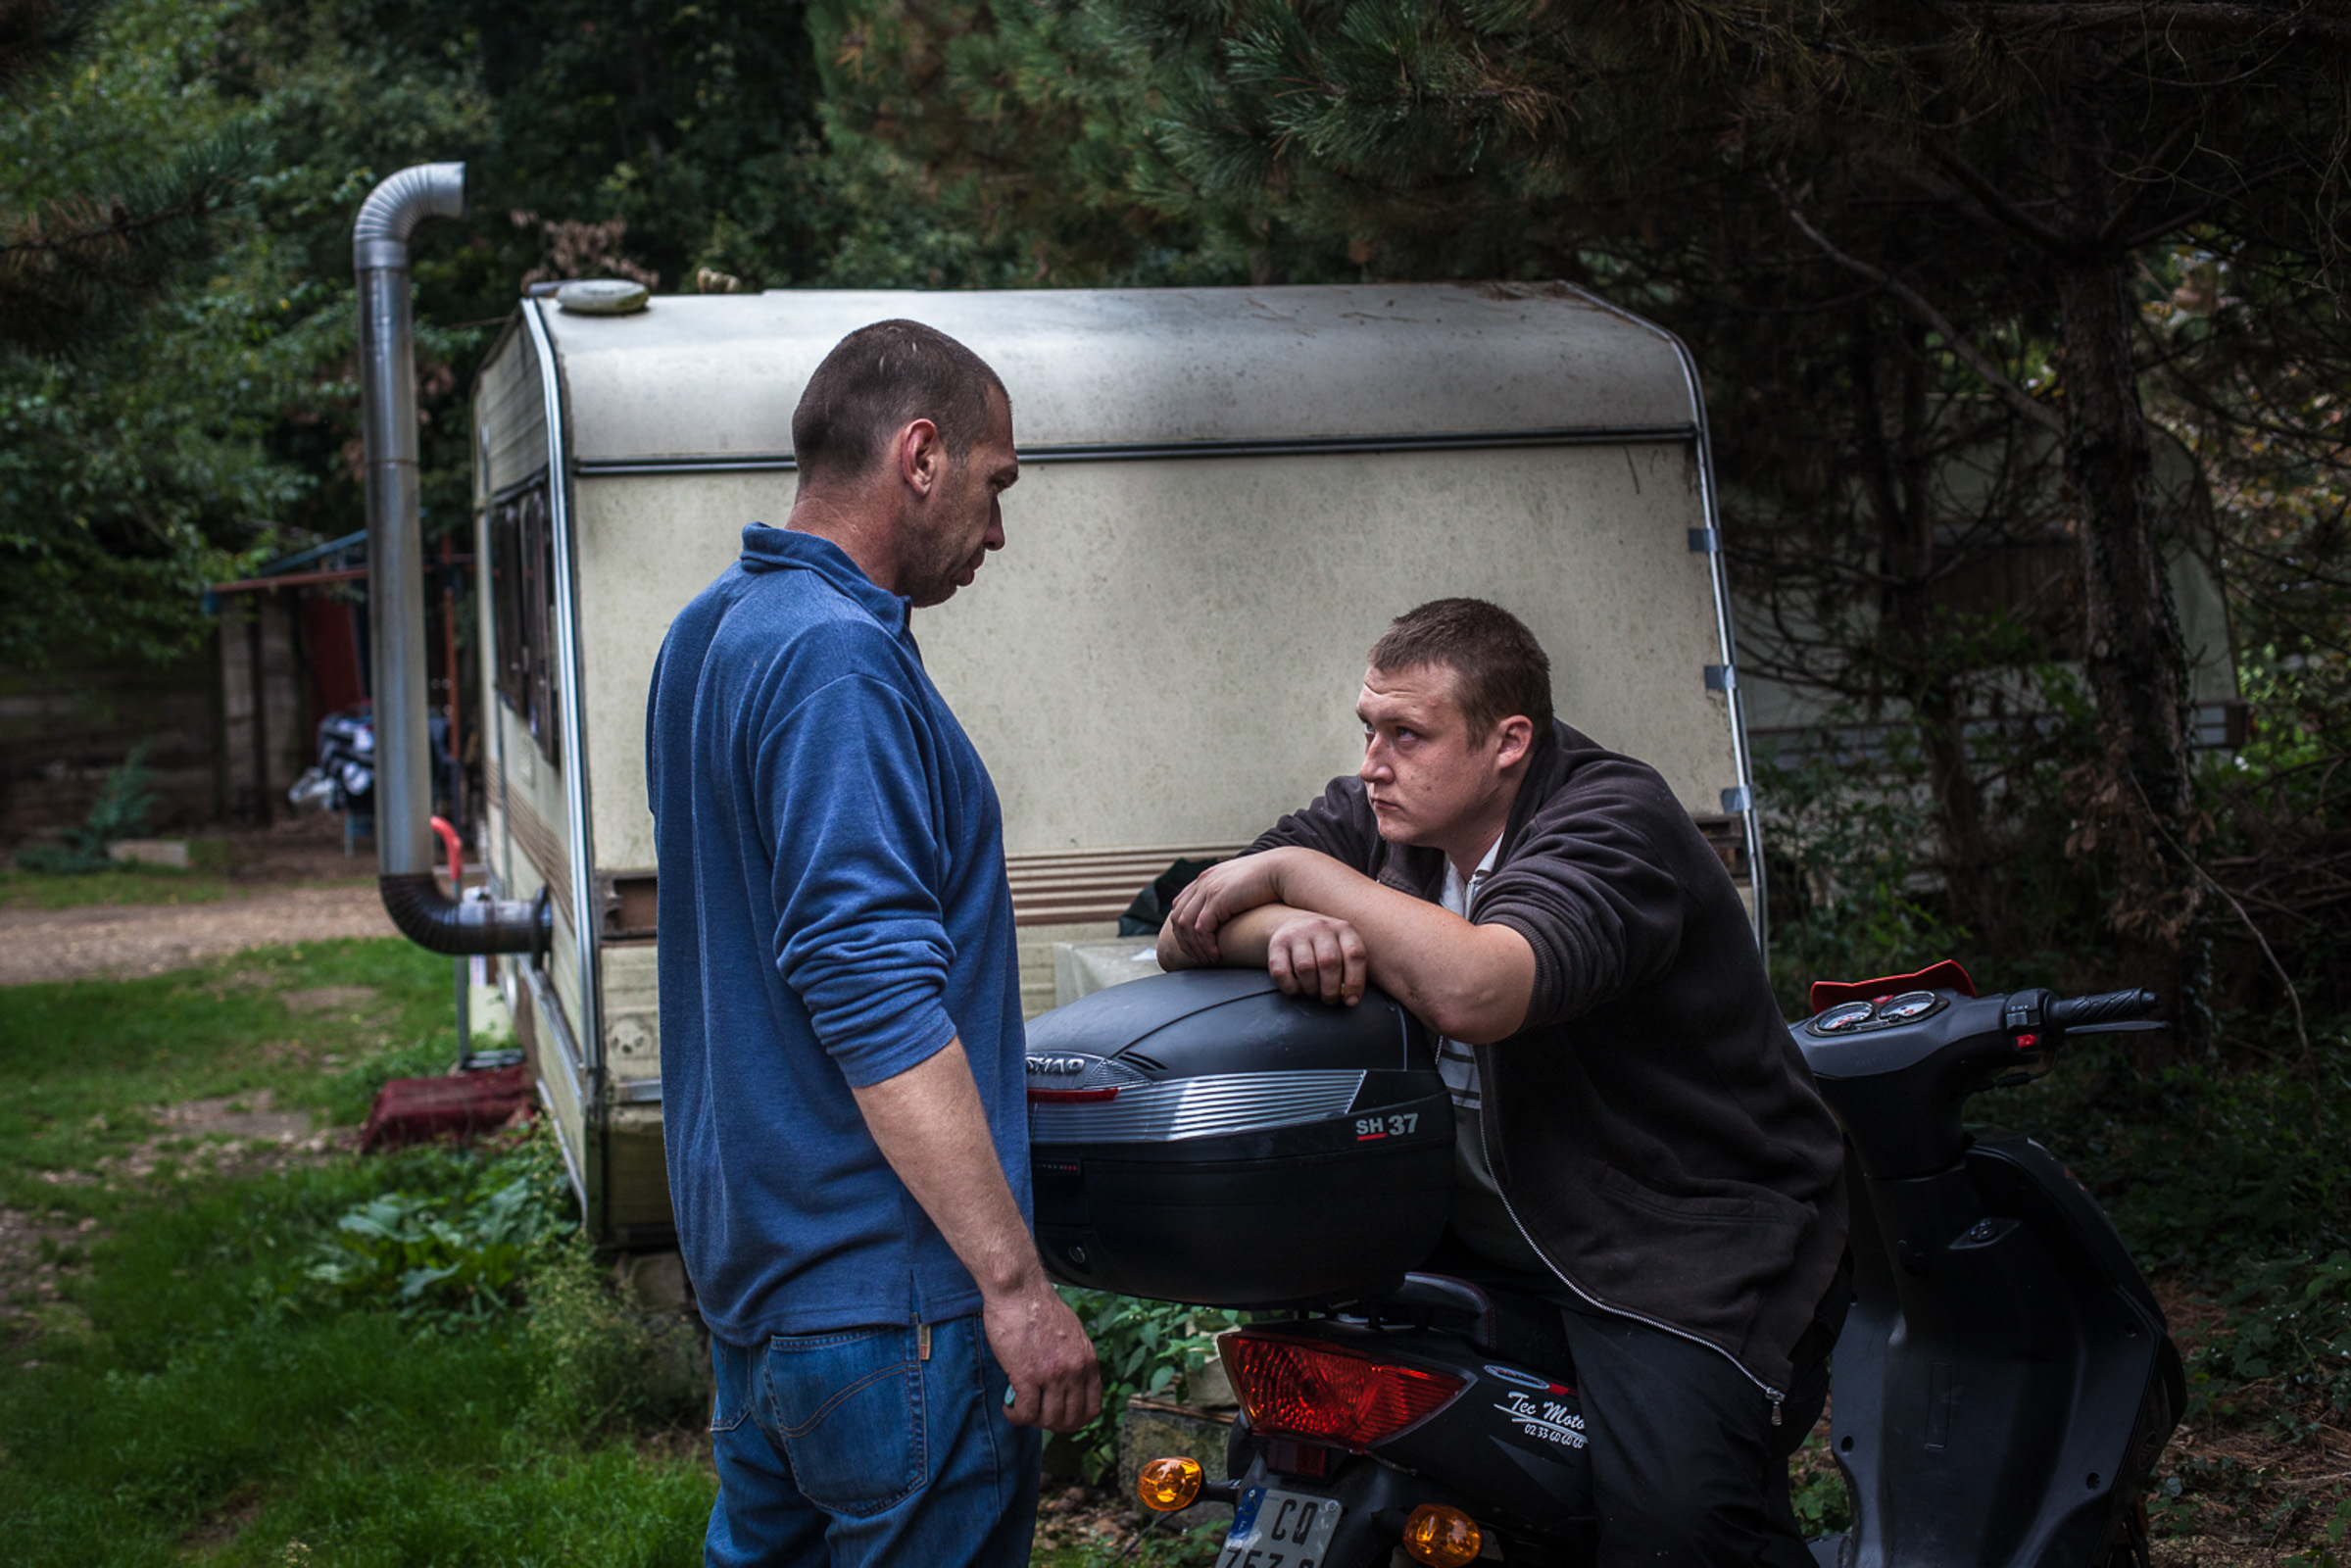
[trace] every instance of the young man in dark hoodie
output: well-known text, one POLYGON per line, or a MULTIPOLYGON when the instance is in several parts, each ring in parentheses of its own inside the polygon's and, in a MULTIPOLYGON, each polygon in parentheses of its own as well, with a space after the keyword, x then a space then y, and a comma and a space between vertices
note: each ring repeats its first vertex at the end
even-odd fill
POLYGON ((1786 1461, 1822 1408, 1826 1353, 1846 1299, 1840 1137, 1779 1015, 1741 901, 1721 862, 1657 772, 1552 718, 1548 659, 1521 621, 1484 601, 1449 598, 1408 612, 1373 647, 1357 708, 1366 734, 1363 765, 1180 895, 1159 939, 1162 966, 1263 965, 1286 991, 1351 1005, 1375 982, 1431 1026, 1457 1109, 1456 1183, 1448 1250, 1461 1267, 1539 1277, 1560 1300, 1588 1429, 1605 1567, 1811 1563, 1788 1502, 1786 1461))
POLYGON ((817 368, 792 419, 800 485, 784 527, 747 525, 739 560, 681 612, 663 640, 648 714, 648 786, 659 840, 661 1056, 666 1160, 681 1249, 711 1337, 717 1388, 712 1423, 719 1487, 704 1553, 712 1568, 915 1565, 1025 1568, 1039 1486, 1039 1427, 1073 1431, 1100 1409, 1099 1368, 1082 1327, 1046 1279, 1029 1228, 1024 1046, 1000 806, 981 760, 924 670, 908 617, 966 586, 1004 538, 998 497, 1019 476, 1008 399, 997 375, 961 343, 910 320, 852 332, 817 368))

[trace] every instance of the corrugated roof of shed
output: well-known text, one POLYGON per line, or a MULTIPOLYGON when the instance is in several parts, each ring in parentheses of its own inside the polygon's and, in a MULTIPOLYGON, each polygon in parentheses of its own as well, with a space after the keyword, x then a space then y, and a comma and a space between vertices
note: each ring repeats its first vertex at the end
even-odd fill
POLYGON ((909 291, 773 291, 760 295, 661 296, 641 315, 606 318, 549 309, 546 318, 566 373, 574 461, 780 455, 790 452, 790 416, 808 375, 843 334, 892 316, 923 320, 962 340, 996 367, 1014 398, 1016 434, 1022 448, 1648 428, 1689 425, 1692 399, 1676 352, 1661 333, 1559 285, 1404 285, 1168 290, 909 291))

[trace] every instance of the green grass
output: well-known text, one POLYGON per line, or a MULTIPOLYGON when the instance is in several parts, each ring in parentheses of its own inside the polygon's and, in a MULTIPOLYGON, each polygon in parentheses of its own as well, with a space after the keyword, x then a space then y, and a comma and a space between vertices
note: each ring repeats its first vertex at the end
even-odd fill
POLYGON ((514 1320, 464 1333, 433 1333, 388 1310, 324 1310, 287 1293, 304 1259, 345 1208, 445 1154, 377 1162, 349 1160, 178 1194, 125 1214, 74 1294, 87 1326, 35 1341, 36 1357, 0 1367, 0 1533, 12 1564, 165 1564, 219 1534, 220 1563, 418 1564, 693 1563, 711 1494, 709 1475, 692 1461, 557 1431, 540 1415, 534 1344, 514 1320))
MULTIPOLYGON (((319 1265, 352 1243, 343 1219, 390 1195, 464 1228, 466 1204, 551 1155, 543 1144, 494 1154, 421 1151, 363 1158, 329 1152, 258 1174, 219 1175, 157 1127, 155 1108, 198 1099, 313 1109, 329 1125, 355 1122, 386 1076, 442 1070, 453 1056, 446 961, 392 939, 265 950, 156 979, 35 985, 0 989, 0 1202, 52 1232, 39 1256, 62 1266, 60 1296, 0 1326, 0 1555, 11 1568, 139 1568, 189 1563, 370 1568, 415 1565, 695 1565, 715 1487, 694 1391, 678 1376, 676 1339, 659 1347, 612 1298, 606 1271, 575 1239, 537 1245, 522 1279, 487 1311, 398 1300, 396 1273, 373 1298, 322 1280, 319 1265)), ((1208 1541, 1151 1541, 1127 1562, 1155 1568, 1213 1560, 1208 1541)), ((1105 1568, 1122 1541, 1039 1554, 1051 1568, 1105 1568)))
POLYGON ((381 1082, 394 1075, 442 1071, 456 1059, 447 962, 396 939, 334 941, 252 952, 211 965, 148 979, 32 984, 0 989, 0 1204, 105 1215, 130 1195, 122 1163, 141 1150, 172 1162, 193 1141, 173 1138, 153 1119, 155 1106, 193 1100, 270 1094, 273 1108, 310 1109, 338 1124, 360 1120, 381 1082))
MULTIPOLYGON (((200 837, 189 842, 191 865, 186 869, 135 864, 112 864, 94 870, 65 874, 0 866, 0 908, 55 910, 95 906, 173 905, 207 904, 251 897, 266 886, 231 876, 233 857, 229 840, 200 837)), ((355 861, 351 876, 326 879, 330 883, 370 881, 369 861, 355 861)))
POLYGON ((93 906, 206 904, 246 896, 253 890, 217 873, 162 867, 126 866, 68 875, 17 870, 0 870, 0 908, 56 909, 93 906))
MULTIPOLYGON (((695 1444, 676 1442, 673 1408, 650 1426, 575 1421, 576 1400, 550 1397, 547 1345, 581 1326, 543 1323, 511 1310, 470 1318, 403 1314, 390 1299, 349 1307, 309 1276, 342 1215, 386 1193, 454 1195, 481 1174, 484 1156, 428 1150, 365 1160, 342 1154, 238 1179, 202 1174, 159 1138, 151 1107, 193 1099, 259 1096, 345 1124, 359 1118, 384 1077, 445 1067, 453 1054, 445 962, 394 939, 273 949, 156 980, 25 986, 0 993, 0 1201, 60 1230, 94 1216, 96 1242, 44 1247, 42 1255, 69 1265, 60 1298, 37 1309, 38 1331, 0 1353, 0 1539, 10 1565, 281 1564, 693 1564, 714 1485, 695 1444), (134 1178, 126 1156, 144 1149, 161 1162, 134 1178)), ((573 1241, 552 1254, 567 1278, 602 1279, 573 1241)), ((590 1291, 586 1333, 605 1333, 616 1318, 590 1291)))

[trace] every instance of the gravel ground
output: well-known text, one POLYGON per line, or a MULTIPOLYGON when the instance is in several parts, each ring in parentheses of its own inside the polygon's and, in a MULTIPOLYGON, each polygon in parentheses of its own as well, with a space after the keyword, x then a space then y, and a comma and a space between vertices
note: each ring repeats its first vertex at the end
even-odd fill
POLYGON ((372 884, 351 886, 256 887, 249 896, 201 905, 93 906, 55 910, 0 909, 0 986, 94 977, 130 978, 154 975, 253 947, 325 939, 397 935, 372 884))

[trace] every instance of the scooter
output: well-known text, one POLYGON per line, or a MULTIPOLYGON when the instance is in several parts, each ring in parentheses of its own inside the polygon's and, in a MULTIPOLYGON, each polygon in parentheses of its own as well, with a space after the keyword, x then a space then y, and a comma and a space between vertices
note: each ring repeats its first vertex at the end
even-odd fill
MULTIPOLYGON (((1911 975, 1813 989, 1813 1015, 1789 1027, 1847 1138, 1852 1301, 1833 1350, 1832 1448, 1853 1498, 1852 1529, 1811 1544, 1821 1568, 1961 1565, 1980 1568, 2096 1568, 2149 1560, 2140 1493, 2184 1404, 2183 1369, 2160 1309, 2103 1212, 2057 1159, 2030 1138, 1960 1124, 1969 1096, 2045 1074, 2071 1038, 2153 1027, 2156 995, 2142 990, 2062 1000, 2044 989, 1980 997, 1956 963, 1911 975)), ((1142 1501, 1168 1513, 1210 1499, 1236 1505, 1217 1568, 1361 1568, 1404 1558, 1441 1568, 1491 1558, 1513 1564, 1590 1564, 1597 1546, 1587 1446, 1606 1439, 1587 1425, 1554 1303, 1491 1282, 1418 1272, 1383 1294, 1280 1321, 1255 1321, 1220 1337, 1219 1355, 1242 1403, 1218 1481, 1195 1457, 1165 1456, 1143 1466, 1142 1501)))

